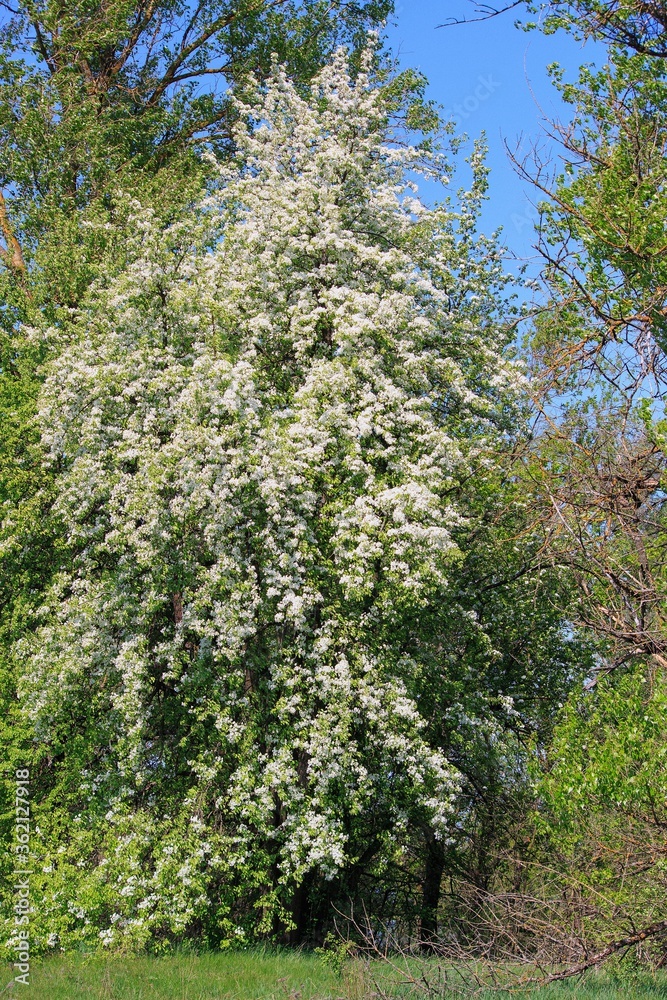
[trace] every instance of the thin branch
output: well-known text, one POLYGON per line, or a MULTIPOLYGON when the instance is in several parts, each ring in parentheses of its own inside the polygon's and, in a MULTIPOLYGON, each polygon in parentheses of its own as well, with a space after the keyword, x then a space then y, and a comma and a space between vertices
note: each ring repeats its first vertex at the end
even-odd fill
POLYGON ((525 0, 513 0, 515 1, 502 8, 495 8, 489 5, 483 5, 477 8, 476 12, 479 16, 468 18, 457 18, 451 17, 445 22, 436 26, 436 28, 451 27, 456 25, 474 23, 485 21, 501 15, 517 7, 525 4, 525 0))

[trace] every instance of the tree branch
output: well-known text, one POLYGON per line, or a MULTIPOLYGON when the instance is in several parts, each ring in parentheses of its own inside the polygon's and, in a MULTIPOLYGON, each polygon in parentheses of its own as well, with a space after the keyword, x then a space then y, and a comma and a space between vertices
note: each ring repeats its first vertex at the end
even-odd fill
POLYGON ((21 247, 19 242, 14 233, 8 216, 6 202, 2 191, 0 191, 0 228, 5 239, 6 244, 6 248, 0 247, 0 258, 8 268, 18 273, 25 274, 27 270, 21 247))
POLYGON ((581 974, 591 968, 600 964, 617 952, 625 948, 629 948, 646 940, 667 931, 667 920, 662 920, 649 925, 640 931, 610 943, 600 951, 592 955, 586 960, 562 972, 552 974, 545 978, 538 981, 542 984, 546 984, 567 979, 581 974))
POLYGON ((50 73, 53 75, 57 72, 57 64, 53 56, 49 54, 46 44, 43 37, 39 23, 33 20, 32 24, 35 31, 37 46, 42 56, 48 67, 50 73))
POLYGON ((483 5, 475 10, 479 16, 471 18, 456 18, 452 17, 448 18, 446 22, 436 26, 436 28, 451 27, 456 25, 480 22, 488 20, 503 14, 524 4, 526 0, 515 0, 503 8, 494 8, 489 5, 483 5))
MULTIPOLYGON (((199 49, 217 33, 230 25, 240 17, 242 12, 238 11, 230 14, 224 15, 217 18, 195 38, 188 44, 182 46, 178 54, 167 69, 159 83, 147 101, 149 106, 154 104, 175 81, 181 67, 191 55, 199 49)), ((271 7, 279 6, 287 2, 287 0, 275 0, 267 5, 266 0, 257 0, 245 13, 261 9, 266 6, 271 7)), ((192 25, 188 25, 188 31, 191 30, 192 25)))
POLYGON ((148 26, 159 4, 159 0, 149 0, 144 14, 138 13, 134 28, 125 46, 109 71, 109 78, 112 78, 120 72, 129 57, 136 46, 141 36, 148 26))

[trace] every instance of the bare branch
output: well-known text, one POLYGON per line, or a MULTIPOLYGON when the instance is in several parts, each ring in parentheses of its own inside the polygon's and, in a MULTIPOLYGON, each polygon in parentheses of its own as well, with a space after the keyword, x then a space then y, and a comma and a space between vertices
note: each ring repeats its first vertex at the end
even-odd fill
POLYGON ((478 16, 467 18, 456 18, 452 17, 442 24, 435 26, 438 28, 447 27, 451 27, 456 25, 474 23, 491 19, 501 15, 520 6, 525 5, 525 0, 516 0, 504 7, 496 8, 485 4, 477 8, 475 12, 478 16))
POLYGON ((661 934, 667 930, 667 919, 652 923, 640 931, 611 942, 606 947, 592 955, 587 960, 559 973, 552 974, 539 982, 543 984, 560 981, 580 975, 587 970, 600 965, 614 954, 623 949, 628 948, 661 934))

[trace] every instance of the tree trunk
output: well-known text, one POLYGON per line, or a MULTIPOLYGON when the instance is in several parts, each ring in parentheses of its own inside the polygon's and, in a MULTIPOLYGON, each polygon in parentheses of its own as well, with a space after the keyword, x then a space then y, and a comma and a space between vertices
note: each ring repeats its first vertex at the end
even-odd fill
POLYGON ((287 936, 287 944, 291 946, 298 946, 303 944, 309 929, 310 903, 309 897, 313 881, 312 873, 307 873, 300 884, 295 890, 292 901, 292 919, 295 925, 289 932, 287 936))
POLYGON ((436 943, 438 930, 437 920, 442 878, 445 864, 444 851, 441 845, 432 839, 427 845, 424 879, 422 885, 422 902, 420 926, 420 946, 423 952, 432 952, 436 943))

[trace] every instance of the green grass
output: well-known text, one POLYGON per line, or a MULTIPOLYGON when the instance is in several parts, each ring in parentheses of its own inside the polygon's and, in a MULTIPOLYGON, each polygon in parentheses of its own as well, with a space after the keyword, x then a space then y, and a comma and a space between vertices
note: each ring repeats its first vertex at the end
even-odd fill
MULTIPOLYGON (((27 1000, 158 1000, 291 1000, 312 1000, 346 996, 340 990, 345 980, 327 967, 318 956, 285 951, 274 953, 256 951, 157 958, 129 956, 83 956, 74 954, 32 961, 29 987, 16 983, 10 992, 0 995, 1 1000, 23 997, 27 1000)), ((13 975, 7 971, 5 982, 13 975)))
MULTIPOLYGON (((295 952, 256 951, 157 958, 129 956, 65 955, 34 961, 31 966, 30 985, 16 984, 2 992, 13 973, 7 966, 1 969, 0 1000, 184 1000, 371 1000, 375 994, 362 964, 350 962, 340 976, 317 955, 295 952)), ((548 1000, 667 1000, 667 977, 638 976, 616 983, 607 975, 600 974, 582 982, 570 982, 520 995, 548 1000)), ((395 996, 427 1000, 424 995, 399 988, 395 996)), ((381 979, 386 975, 386 970, 376 966, 373 970, 381 979)), ((489 993, 488 1000, 509 994, 489 993)))

